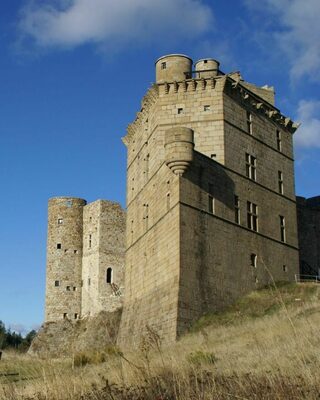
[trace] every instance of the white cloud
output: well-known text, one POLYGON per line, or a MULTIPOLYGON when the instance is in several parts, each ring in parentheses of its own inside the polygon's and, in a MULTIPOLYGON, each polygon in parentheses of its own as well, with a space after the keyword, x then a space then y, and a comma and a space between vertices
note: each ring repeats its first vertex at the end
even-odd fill
POLYGON ((319 22, 320 8, 320 0, 244 0, 250 9, 256 12, 260 12, 266 22, 267 28, 275 40, 272 42, 274 47, 280 49, 288 57, 290 65, 290 72, 292 80, 307 76, 313 80, 320 80, 320 26, 319 22))
POLYGON ((24 39, 31 39, 36 46, 44 48, 53 47, 73 47, 88 43, 94 43, 105 46, 141 43, 147 42, 152 43, 170 39, 175 40, 190 38, 203 33, 212 27, 213 21, 213 14, 211 9, 202 3, 202 0, 50 0, 45 2, 38 0, 32 0, 21 10, 19 24, 20 33, 24 39))
POLYGON ((301 121, 302 125, 297 131, 294 136, 295 145, 300 148, 320 148, 320 101, 309 101, 303 100, 299 102, 297 116, 297 120, 301 121))

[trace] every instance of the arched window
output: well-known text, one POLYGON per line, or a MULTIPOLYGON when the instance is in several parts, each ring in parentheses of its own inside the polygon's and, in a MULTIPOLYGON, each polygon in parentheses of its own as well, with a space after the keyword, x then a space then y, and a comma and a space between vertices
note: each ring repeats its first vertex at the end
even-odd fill
POLYGON ((113 271, 111 267, 109 267, 106 272, 106 283, 110 283, 109 284, 113 283, 113 271))

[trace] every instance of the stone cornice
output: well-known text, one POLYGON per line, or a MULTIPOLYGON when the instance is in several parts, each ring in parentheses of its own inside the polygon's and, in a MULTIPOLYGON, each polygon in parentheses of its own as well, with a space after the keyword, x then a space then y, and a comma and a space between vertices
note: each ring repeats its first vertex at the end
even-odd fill
POLYGON ((252 92, 247 88, 241 84, 241 80, 240 78, 237 80, 227 74, 227 82, 226 88, 229 88, 237 93, 241 97, 243 101, 249 105, 262 115, 271 120, 276 124, 282 129, 286 129, 292 134, 299 128, 300 124, 296 123, 290 118, 285 116, 281 114, 280 110, 273 106, 269 103, 256 94, 252 92))

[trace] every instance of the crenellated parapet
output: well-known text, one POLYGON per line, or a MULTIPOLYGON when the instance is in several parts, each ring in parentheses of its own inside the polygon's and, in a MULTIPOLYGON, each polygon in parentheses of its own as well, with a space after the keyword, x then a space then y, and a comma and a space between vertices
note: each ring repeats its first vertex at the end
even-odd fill
POLYGON ((159 96, 159 90, 157 85, 152 85, 154 86, 150 87, 146 94, 143 98, 141 102, 141 107, 140 111, 136 113, 136 118, 133 123, 129 124, 127 128, 127 135, 121 139, 126 146, 132 141, 135 136, 137 132, 140 132, 149 115, 151 109, 156 102, 159 96))

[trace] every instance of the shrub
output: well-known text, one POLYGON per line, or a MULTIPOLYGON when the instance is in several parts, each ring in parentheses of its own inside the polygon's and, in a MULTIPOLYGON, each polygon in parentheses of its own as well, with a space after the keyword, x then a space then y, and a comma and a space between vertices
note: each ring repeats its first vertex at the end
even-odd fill
POLYGON ((192 364, 196 365, 207 364, 215 364, 218 360, 214 354, 212 353, 204 352, 199 350, 194 352, 193 352, 188 355, 187 356, 187 361, 192 364))

